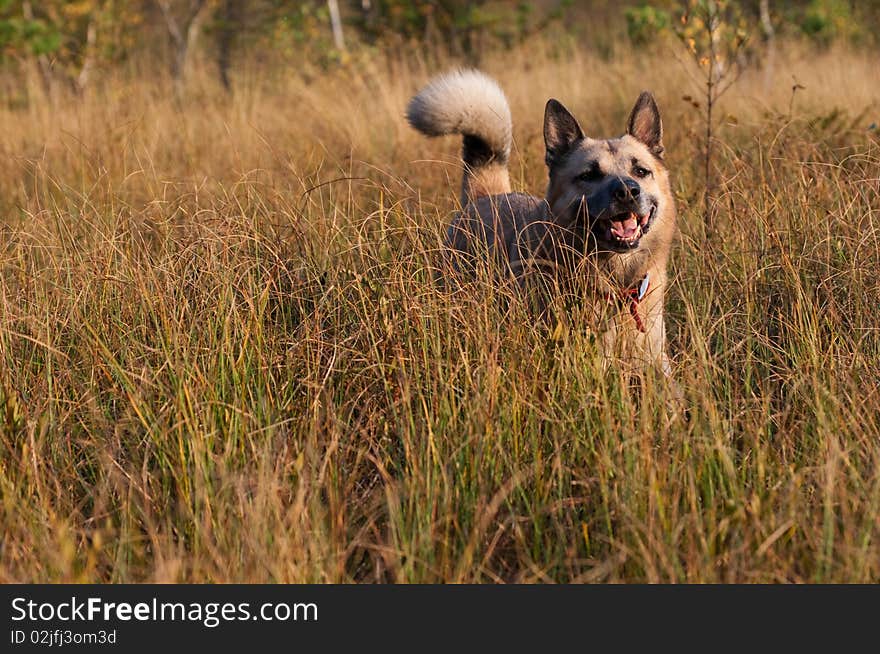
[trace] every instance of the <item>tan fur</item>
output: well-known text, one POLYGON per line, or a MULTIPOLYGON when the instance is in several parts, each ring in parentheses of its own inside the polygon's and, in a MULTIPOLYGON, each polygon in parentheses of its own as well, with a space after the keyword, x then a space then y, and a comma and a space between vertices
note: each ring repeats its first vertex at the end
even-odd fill
MULTIPOLYGON (((582 299, 594 328, 600 331, 604 353, 630 363, 637 369, 656 365, 667 377, 672 370, 665 349, 664 298, 668 282, 667 263, 676 230, 676 213, 667 170, 662 159, 662 126, 654 98, 645 92, 639 98, 630 117, 626 136, 612 139, 585 138, 576 120, 555 100, 548 102, 544 130, 550 176, 545 198, 510 192, 506 156, 465 172, 463 183, 464 208, 449 228, 446 240, 457 269, 472 268, 483 254, 508 270, 525 290, 539 277, 556 289, 574 286, 584 293, 582 299), (620 188, 636 195, 623 195, 640 221, 634 245, 601 246, 601 240, 625 223, 618 221, 620 188), (646 331, 640 331, 626 304, 611 302, 608 297, 619 297, 621 292, 638 286, 647 273, 651 282, 648 293, 636 306, 646 331), (594 168, 602 172, 595 179, 587 173, 594 168)), ((443 105, 446 116, 451 115, 462 94, 439 100, 431 83, 434 104, 443 105)), ((481 134, 509 133, 509 125, 502 117, 494 128, 481 122, 481 134)), ((543 298, 542 311, 552 305, 553 298, 543 298)), ((483 112, 483 120, 494 112, 483 112)))
POLYGON ((511 187, 507 165, 494 162, 487 165, 472 168, 468 167, 467 173, 463 176, 462 187, 462 205, 465 206, 469 203, 481 197, 510 193, 511 187))

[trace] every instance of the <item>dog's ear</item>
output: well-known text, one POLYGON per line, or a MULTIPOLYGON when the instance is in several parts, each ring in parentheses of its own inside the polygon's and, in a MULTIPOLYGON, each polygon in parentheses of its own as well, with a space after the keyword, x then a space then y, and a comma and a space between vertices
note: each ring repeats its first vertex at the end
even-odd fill
POLYGON ((551 166, 567 153, 576 142, 584 138, 583 132, 576 119, 561 103, 554 99, 550 99, 546 104, 543 129, 546 149, 546 164, 551 166))
POLYGON ((659 110, 652 94, 643 90, 636 102, 629 117, 627 129, 628 134, 645 144, 654 155, 658 157, 662 156, 664 149, 662 142, 662 123, 659 110))

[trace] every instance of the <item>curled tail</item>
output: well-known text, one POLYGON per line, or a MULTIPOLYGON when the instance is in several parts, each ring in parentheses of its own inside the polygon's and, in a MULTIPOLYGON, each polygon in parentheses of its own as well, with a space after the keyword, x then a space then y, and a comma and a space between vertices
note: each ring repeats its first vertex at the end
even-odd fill
POLYGON ((411 99, 407 108, 407 118, 411 126, 429 137, 456 133, 463 136, 462 158, 465 166, 462 188, 462 206, 479 197, 511 192, 508 168, 512 137, 512 125, 510 109, 503 91, 493 79, 476 70, 461 70, 444 74, 434 78, 411 99))

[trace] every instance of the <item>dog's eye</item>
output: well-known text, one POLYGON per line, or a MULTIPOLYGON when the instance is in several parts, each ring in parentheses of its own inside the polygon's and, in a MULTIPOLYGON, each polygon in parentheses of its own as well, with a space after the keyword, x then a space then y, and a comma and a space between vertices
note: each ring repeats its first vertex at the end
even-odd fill
POLYGON ((601 170, 598 166, 594 166, 577 176, 578 181, 593 182, 601 180, 604 176, 601 170))
POLYGON ((636 165, 633 169, 633 173, 636 177, 641 178, 645 178, 652 174, 652 171, 642 166, 636 165))

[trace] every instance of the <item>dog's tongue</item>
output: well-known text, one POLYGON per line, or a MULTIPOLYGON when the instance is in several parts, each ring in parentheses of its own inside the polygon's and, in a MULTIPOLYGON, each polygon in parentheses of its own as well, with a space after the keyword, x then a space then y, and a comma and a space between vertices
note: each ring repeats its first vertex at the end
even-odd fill
POLYGON ((621 239, 630 239, 635 235, 639 227, 638 220, 636 214, 631 213, 621 220, 611 220, 611 233, 621 239))

